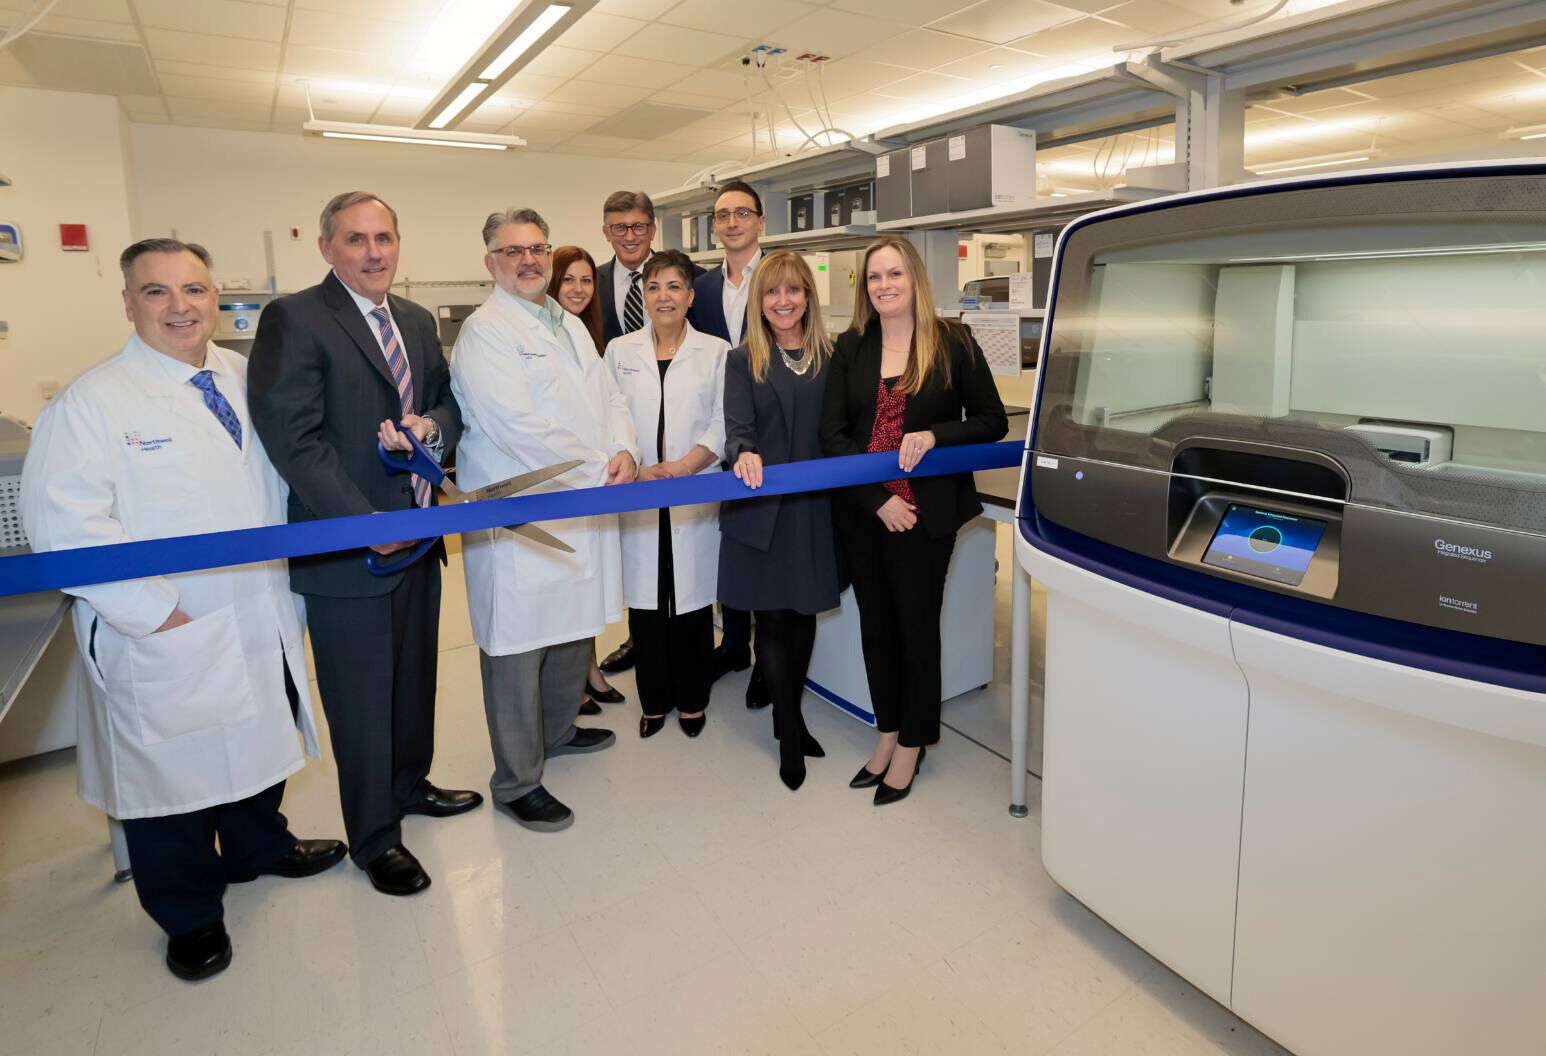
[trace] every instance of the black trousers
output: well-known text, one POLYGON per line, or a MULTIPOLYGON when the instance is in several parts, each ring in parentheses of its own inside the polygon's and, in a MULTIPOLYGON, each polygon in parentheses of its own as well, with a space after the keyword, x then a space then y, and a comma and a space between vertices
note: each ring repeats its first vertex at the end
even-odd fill
POLYGON ((938 741, 941 708, 940 621, 946 575, 955 540, 954 533, 939 539, 929 539, 921 524, 900 534, 888 531, 877 516, 859 517, 845 532, 845 553, 860 615, 862 652, 878 730, 884 733, 898 732, 900 746, 922 747, 938 741))
POLYGON ((306 608, 320 694, 338 772, 340 799, 351 858, 362 867, 401 841, 401 809, 428 775, 433 755, 441 569, 433 557, 413 562, 390 594, 359 599, 306 595, 306 608))
POLYGON ((635 647, 636 684, 643 714, 653 716, 665 715, 674 708, 689 713, 704 711, 714 682, 712 605, 689 612, 667 615, 668 609, 628 609, 628 625, 635 647))
POLYGON ((281 781, 248 798, 187 813, 122 821, 137 897, 148 915, 169 935, 175 936, 223 921, 222 898, 227 884, 249 881, 287 855, 297 842, 279 808, 286 783, 281 781))
POLYGON ((756 610, 758 634, 758 666, 773 704, 774 731, 783 751, 792 759, 804 758, 800 752, 801 735, 805 730, 801 704, 816 631, 816 615, 786 610, 756 610))
POLYGON ((742 610, 720 604, 722 632, 721 646, 729 652, 738 652, 749 650, 751 645, 751 622, 752 614, 746 610, 742 610))

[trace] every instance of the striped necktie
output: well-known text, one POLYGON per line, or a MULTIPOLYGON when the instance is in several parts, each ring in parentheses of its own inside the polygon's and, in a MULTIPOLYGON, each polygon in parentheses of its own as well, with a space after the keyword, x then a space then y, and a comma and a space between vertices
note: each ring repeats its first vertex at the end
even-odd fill
MULTIPOLYGON (((399 393, 401 413, 406 416, 414 413, 414 387, 410 369, 406 356, 393 327, 387 308, 383 305, 372 310, 370 314, 376 324, 387 363, 399 393)), ((417 475, 411 475, 412 485, 416 506, 425 507, 430 506, 431 488, 429 483, 417 475)))
POLYGON ((642 328, 644 320, 643 312, 641 282, 641 273, 633 272, 630 279, 630 285, 625 298, 624 308, 623 329, 626 334, 642 328))
POLYGON ((215 384, 212 371, 206 369, 198 372, 190 379, 190 383, 200 390, 205 404, 231 437, 239 450, 242 445, 242 427, 239 419, 234 410, 215 384))

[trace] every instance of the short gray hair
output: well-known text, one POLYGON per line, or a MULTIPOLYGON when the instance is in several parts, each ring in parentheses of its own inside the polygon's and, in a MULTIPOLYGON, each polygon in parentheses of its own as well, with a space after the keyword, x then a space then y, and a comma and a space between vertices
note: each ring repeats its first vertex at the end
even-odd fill
POLYGON ((498 230, 506 224, 528 224, 536 226, 541 230, 544 239, 550 238, 549 226, 542 216, 533 209, 513 207, 502 211, 491 213, 484 222, 482 229, 482 236, 486 250, 492 250, 498 230))
POLYGON ((611 193, 606 199, 603 206, 603 215, 636 211, 643 212, 651 223, 655 223, 656 217, 654 203, 647 193, 640 191, 629 191, 623 190, 611 193))
POLYGON ((392 218, 394 232, 399 232, 398 216, 395 210, 381 198, 373 193, 356 190, 342 193, 334 197, 324 206, 319 219, 320 232, 323 239, 330 240, 333 236, 334 221, 338 213, 362 202, 374 201, 386 209, 392 218))
POLYGON ((126 281, 135 261, 145 254, 154 252, 170 254, 184 252, 191 253, 202 262, 207 269, 212 269, 212 257, 208 250, 200 244, 181 241, 173 238, 149 238, 137 242, 129 246, 120 254, 119 261, 120 269, 126 281))

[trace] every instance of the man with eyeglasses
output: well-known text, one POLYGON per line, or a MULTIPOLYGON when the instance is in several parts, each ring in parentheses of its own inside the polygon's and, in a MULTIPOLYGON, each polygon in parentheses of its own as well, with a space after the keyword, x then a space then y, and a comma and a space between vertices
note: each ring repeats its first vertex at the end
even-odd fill
MULTIPOLYGON (((699 331, 723 338, 736 348, 745 338, 751 277, 762 256, 759 242, 765 227, 761 198, 752 186, 738 179, 720 186, 712 216, 714 230, 726 254, 721 266, 703 273, 695 281, 695 296, 688 320, 699 331)), ((751 662, 751 614, 721 605, 722 641, 715 651, 714 675, 716 679, 731 671, 744 670, 751 662)), ((758 671, 754 670, 747 687, 746 702, 749 708, 761 708, 771 702, 758 671)))
MULTIPOLYGON (((494 758, 492 798, 524 827, 543 833, 572 825, 573 811, 548 792, 542 782, 547 758, 603 750, 616 741, 610 730, 575 727, 596 633, 623 616, 621 549, 616 515, 545 521, 541 527, 573 549, 569 553, 499 529, 463 535, 463 553, 474 638, 479 648, 485 710, 494 758)), ((490 215, 484 224, 485 264, 497 288, 463 324, 452 354, 451 387, 463 411, 464 431, 458 451, 458 485, 467 490, 574 459, 584 464, 554 479, 546 490, 631 482, 637 474, 637 440, 628 407, 583 323, 547 294, 553 258, 547 222, 532 209, 512 209, 490 215)))
POLYGON ((653 252, 652 244, 656 231, 654 204, 644 192, 617 191, 609 195, 603 206, 603 235, 614 250, 614 257, 597 268, 597 293, 602 299, 603 333, 605 342, 643 327, 645 320, 642 295, 642 268, 653 252))

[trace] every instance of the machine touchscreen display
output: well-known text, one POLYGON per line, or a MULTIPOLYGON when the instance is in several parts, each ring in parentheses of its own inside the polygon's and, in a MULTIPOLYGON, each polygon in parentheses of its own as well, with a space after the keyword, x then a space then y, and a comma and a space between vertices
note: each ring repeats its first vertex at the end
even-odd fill
POLYGON ((1232 504, 1227 509, 1204 555, 1204 563, 1297 587, 1302 581, 1326 528, 1326 522, 1256 508, 1232 504))

